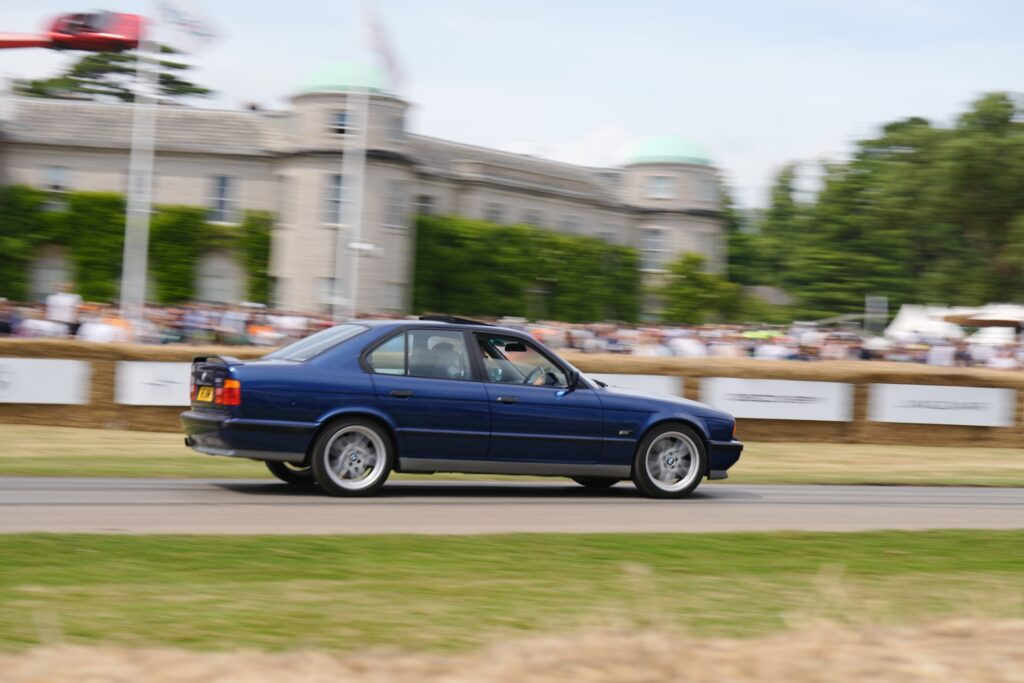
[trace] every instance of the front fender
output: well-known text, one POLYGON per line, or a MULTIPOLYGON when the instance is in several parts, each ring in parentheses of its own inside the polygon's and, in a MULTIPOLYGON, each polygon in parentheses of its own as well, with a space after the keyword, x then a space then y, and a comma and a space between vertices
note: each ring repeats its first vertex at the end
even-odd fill
POLYGON ((711 432, 705 419, 701 416, 674 410, 663 410, 651 414, 642 425, 637 436, 637 443, 652 429, 663 423, 672 422, 686 424, 694 429, 707 445, 711 439, 711 432))

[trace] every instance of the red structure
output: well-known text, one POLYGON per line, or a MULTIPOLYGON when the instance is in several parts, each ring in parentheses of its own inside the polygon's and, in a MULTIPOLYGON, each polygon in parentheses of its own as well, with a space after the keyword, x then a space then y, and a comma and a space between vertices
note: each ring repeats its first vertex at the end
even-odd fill
POLYGON ((0 49, 25 48, 38 47, 62 50, 73 50, 95 52, 119 52, 136 48, 139 43, 142 30, 142 18, 138 15, 102 11, 93 13, 78 13, 63 15, 54 20, 46 34, 37 36, 26 34, 0 34, 0 49))

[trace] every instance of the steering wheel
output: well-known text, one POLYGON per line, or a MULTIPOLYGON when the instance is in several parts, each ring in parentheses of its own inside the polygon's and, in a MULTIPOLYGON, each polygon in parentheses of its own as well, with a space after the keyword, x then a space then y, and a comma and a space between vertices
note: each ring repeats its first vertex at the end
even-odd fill
POLYGON ((524 385, 533 385, 535 379, 537 375, 545 372, 545 368, 541 366, 538 366, 531 369, 524 379, 523 382, 524 385))

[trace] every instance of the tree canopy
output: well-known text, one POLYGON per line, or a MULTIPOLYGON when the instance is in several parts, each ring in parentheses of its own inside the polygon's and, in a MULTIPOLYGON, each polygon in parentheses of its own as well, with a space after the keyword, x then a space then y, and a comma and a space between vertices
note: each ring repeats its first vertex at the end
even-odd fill
MULTIPOLYGON (((55 99, 80 99, 134 101, 136 86, 136 68, 137 52, 130 51, 118 53, 91 53, 82 57, 60 74, 53 77, 28 81, 18 84, 17 90, 25 95, 55 99)), ((161 58, 159 62, 159 94, 162 99, 176 101, 186 97, 209 96, 214 91, 186 80, 183 75, 192 67, 185 63, 161 58)), ((167 55, 177 54, 176 50, 168 46, 161 46, 161 53, 167 55)))
POLYGON ((829 164, 824 170, 824 184, 813 203, 795 201, 795 167, 789 166, 780 171, 772 192, 771 204, 754 234, 731 231, 729 277, 739 283, 781 286, 796 298, 800 316, 822 316, 863 311, 865 295, 884 295, 895 305, 908 302, 971 305, 1024 298, 1024 109, 1007 93, 992 93, 979 98, 951 127, 939 127, 921 118, 910 118, 884 126, 877 138, 861 141, 848 162, 829 164))

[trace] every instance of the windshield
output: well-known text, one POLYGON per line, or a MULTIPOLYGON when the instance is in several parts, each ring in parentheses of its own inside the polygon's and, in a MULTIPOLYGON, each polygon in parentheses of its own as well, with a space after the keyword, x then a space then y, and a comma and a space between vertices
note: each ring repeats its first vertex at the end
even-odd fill
POLYGON ((303 362, 369 329, 363 325, 349 324, 343 324, 319 332, 268 354, 264 358, 290 361, 303 362))

